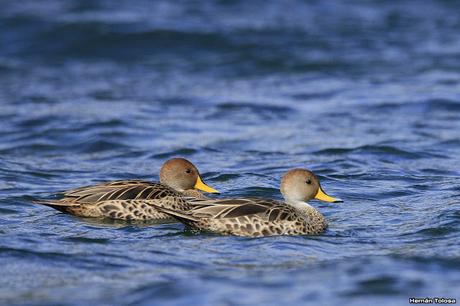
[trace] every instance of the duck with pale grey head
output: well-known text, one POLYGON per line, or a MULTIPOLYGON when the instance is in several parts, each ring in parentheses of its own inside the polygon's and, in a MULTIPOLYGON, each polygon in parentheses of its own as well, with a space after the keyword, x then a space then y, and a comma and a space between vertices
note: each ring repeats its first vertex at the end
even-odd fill
POLYGON ((180 221, 193 228, 228 235, 254 237, 280 235, 315 235, 324 232, 327 227, 327 221, 321 213, 307 202, 312 199, 316 199, 327 202, 343 202, 339 199, 329 196, 323 190, 318 179, 314 173, 305 169, 292 169, 283 176, 280 189, 285 201, 283 202, 274 200, 254 198, 215 199, 189 200, 192 209, 182 210, 158 207, 159 210, 176 218, 180 221))

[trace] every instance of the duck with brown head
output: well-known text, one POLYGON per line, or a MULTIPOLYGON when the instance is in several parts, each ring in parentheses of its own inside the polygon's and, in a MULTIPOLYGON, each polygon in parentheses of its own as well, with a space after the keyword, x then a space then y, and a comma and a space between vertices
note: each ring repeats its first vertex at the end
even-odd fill
POLYGON ((317 177, 311 171, 304 169, 292 169, 283 176, 280 189, 285 201, 283 202, 275 200, 252 198, 218 199, 198 200, 188 201, 192 207, 183 211, 160 207, 159 210, 174 216, 180 221, 194 228, 222 234, 252 237, 279 235, 306 235, 319 234, 325 231, 328 223, 322 214, 306 202, 313 199, 329 202, 341 202, 340 199, 331 197, 324 192, 317 177))
POLYGON ((188 210, 189 206, 186 200, 194 197, 205 198, 198 190, 210 193, 219 193, 204 183, 200 176, 198 169, 188 160, 181 158, 173 158, 164 163, 160 172, 160 183, 137 180, 121 180, 83 187, 64 192, 63 198, 56 200, 42 200, 37 202, 51 207, 63 212, 83 217, 92 217, 131 220, 172 220, 171 217, 155 208, 152 204, 154 202, 158 205, 174 209, 188 210))
POLYGON ((218 193, 218 191, 204 183, 197 168, 189 161, 183 158, 173 158, 164 163, 160 171, 160 183, 170 187, 188 196, 199 198, 206 198, 197 190, 200 190, 209 193, 218 193))

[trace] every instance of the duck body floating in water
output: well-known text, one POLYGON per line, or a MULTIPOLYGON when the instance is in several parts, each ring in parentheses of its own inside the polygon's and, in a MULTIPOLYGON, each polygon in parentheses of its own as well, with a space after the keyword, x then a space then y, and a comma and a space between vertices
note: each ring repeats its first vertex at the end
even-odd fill
POLYGON ((306 202, 312 199, 316 199, 328 202, 341 202, 341 200, 327 195, 322 189, 318 179, 314 173, 305 169, 294 169, 287 172, 282 178, 280 190, 284 197, 284 202, 273 200, 250 198, 220 199, 204 199, 188 200, 189 206, 187 210, 173 209, 166 207, 158 207, 159 210, 172 216, 192 228, 227 235, 254 237, 281 235, 315 235, 324 232, 327 227, 327 222, 324 216, 316 209, 306 202))
POLYGON ((139 180, 121 180, 83 187, 64 192, 64 198, 57 200, 41 200, 36 202, 45 205, 66 213, 81 217, 107 218, 125 220, 174 220, 171 216, 158 210, 152 203, 167 208, 184 211, 192 207, 186 199, 207 198, 198 191, 198 189, 209 193, 218 193, 218 191, 206 185, 201 178, 198 169, 188 160, 181 158, 173 158, 164 163, 160 172, 160 182, 151 182, 139 180))

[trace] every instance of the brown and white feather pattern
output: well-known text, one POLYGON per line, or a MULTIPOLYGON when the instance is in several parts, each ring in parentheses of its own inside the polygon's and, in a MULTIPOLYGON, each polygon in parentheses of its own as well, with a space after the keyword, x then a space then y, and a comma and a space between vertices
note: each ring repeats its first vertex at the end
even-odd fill
POLYGON ((38 203, 50 206, 58 210, 78 216, 83 217, 105 217, 114 219, 131 220, 172 220, 170 216, 158 210, 155 206, 164 207, 177 210, 186 210, 191 208, 183 194, 176 191, 171 188, 161 184, 152 182, 136 180, 122 180, 79 188, 65 192, 62 199, 55 201, 42 201, 38 203))
POLYGON ((192 208, 185 211, 180 211, 169 209, 160 209, 174 216, 181 221, 195 228, 202 230, 210 231, 223 234, 254 237, 278 235, 311 235, 323 233, 327 227, 327 223, 323 215, 311 206, 305 205, 305 208, 301 210, 278 201, 252 198, 235 198, 237 199, 205 200, 193 200, 189 201, 192 208))

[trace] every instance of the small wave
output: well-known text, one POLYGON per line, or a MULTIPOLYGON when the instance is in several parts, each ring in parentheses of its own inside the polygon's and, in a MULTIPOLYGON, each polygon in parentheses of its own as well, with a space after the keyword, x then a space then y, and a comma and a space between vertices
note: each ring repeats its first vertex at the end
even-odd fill
POLYGON ((387 276, 373 277, 363 280, 357 282, 357 288, 344 294, 348 296, 361 296, 384 295, 388 295, 401 294, 405 292, 404 289, 400 288, 397 284, 399 279, 395 277, 387 276))
POLYGON ((82 153, 96 153, 108 151, 117 151, 130 148, 129 146, 116 142, 109 141, 103 140, 94 140, 96 141, 87 142, 83 144, 78 146, 78 151, 82 153))
POLYGON ((36 143, 34 144, 25 144, 13 146, 5 149, 0 149, 0 154, 6 154, 10 155, 15 154, 19 154, 23 152, 47 152, 56 151, 62 148, 60 146, 44 143, 36 143))
POLYGON ((416 234, 420 234, 426 236, 433 237, 444 237, 447 235, 458 232, 460 231, 457 227, 458 227, 458 223, 456 228, 456 226, 439 226, 427 228, 417 231, 416 234))
POLYGON ((264 120, 286 118, 294 112, 293 108, 284 106, 276 105, 261 105, 248 103, 229 102, 225 103, 221 103, 217 105, 218 113, 213 115, 213 117, 227 117, 233 113, 238 114, 241 116, 249 113, 259 117, 264 120))
POLYGON ((181 156, 189 156, 194 154, 197 153, 197 150, 192 148, 181 148, 175 150, 163 153, 156 154, 152 155, 152 158, 159 159, 163 159, 181 156))
POLYGON ((324 155, 343 155, 355 153, 360 154, 368 154, 386 156, 393 156, 401 158, 410 159, 418 159, 420 158, 437 156, 426 152, 422 152, 410 151, 406 149, 399 148, 395 146, 383 145, 366 145, 353 148, 331 148, 315 151, 314 150, 313 154, 324 155))
POLYGON ((18 212, 17 210, 6 208, 0 208, 0 215, 6 215, 17 214, 18 212))
POLYGON ((433 99, 426 101, 425 104, 427 107, 429 112, 440 111, 451 111, 456 112, 460 111, 460 101, 456 100, 440 99, 433 99))
POLYGON ((66 237, 68 238, 63 238, 62 241, 64 241, 74 243, 83 243, 88 244, 86 243, 95 244, 106 244, 110 242, 110 240, 108 239, 102 238, 98 238, 80 237, 66 237))

